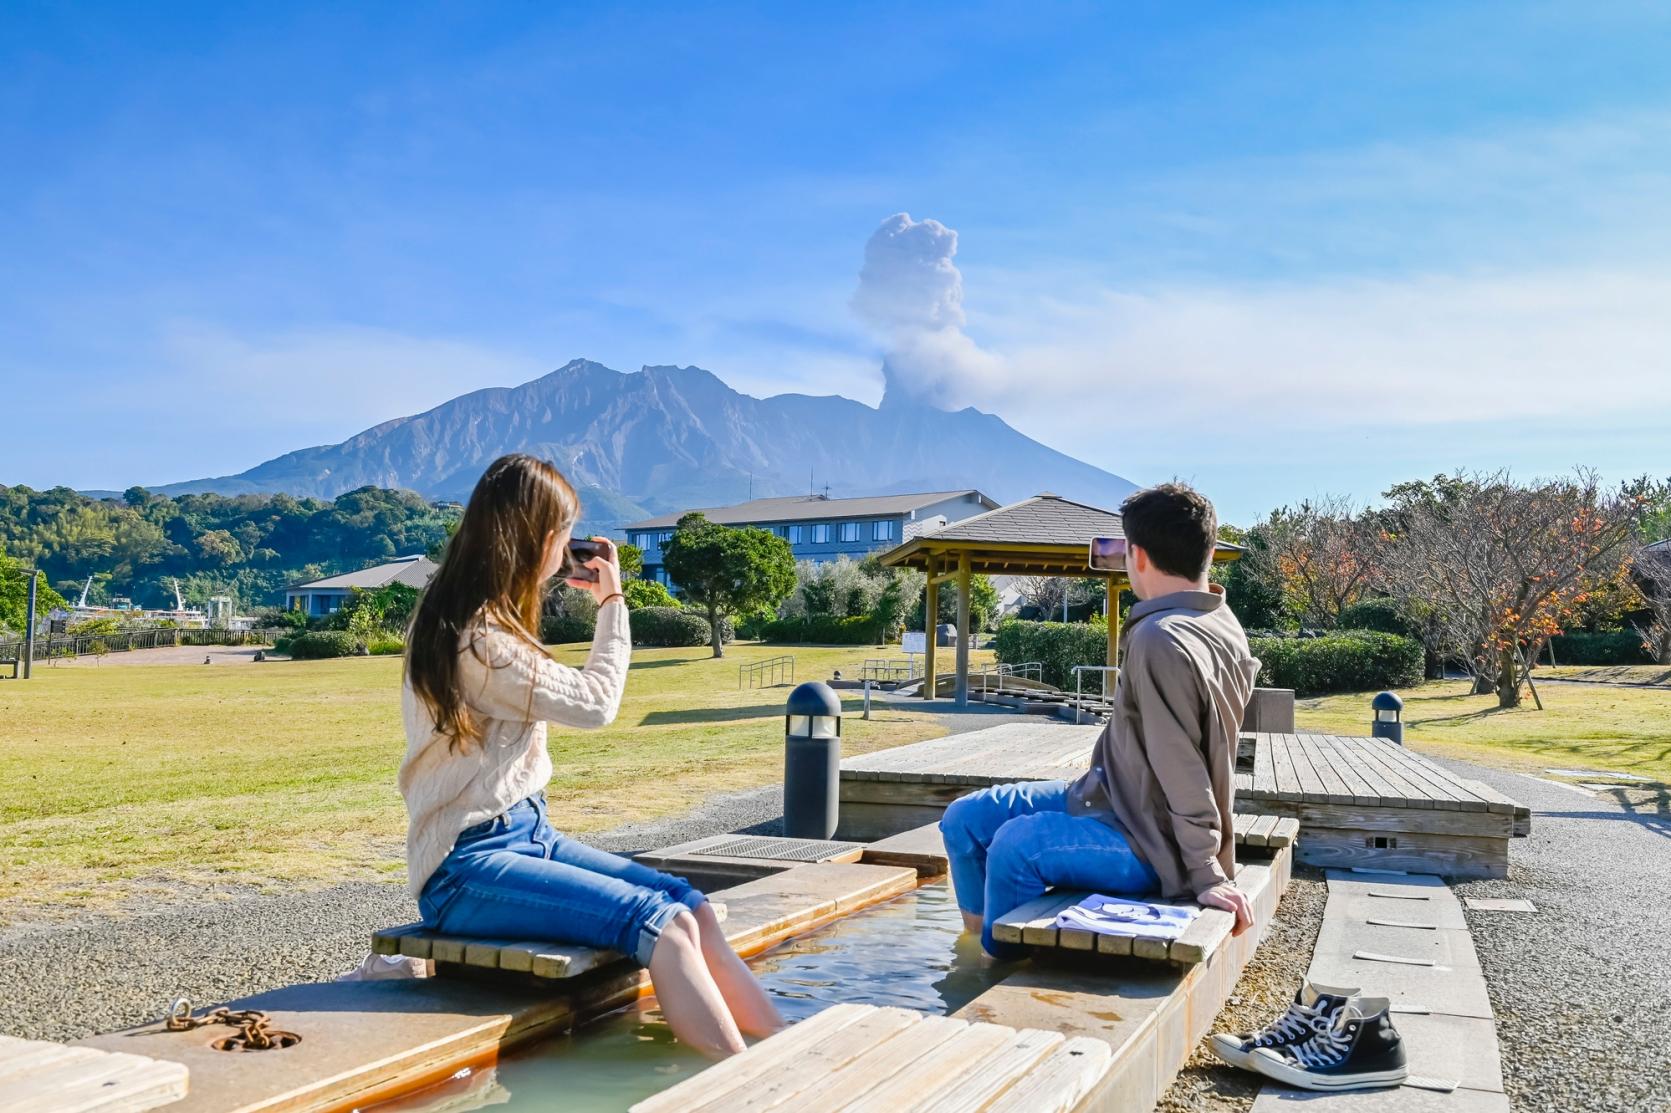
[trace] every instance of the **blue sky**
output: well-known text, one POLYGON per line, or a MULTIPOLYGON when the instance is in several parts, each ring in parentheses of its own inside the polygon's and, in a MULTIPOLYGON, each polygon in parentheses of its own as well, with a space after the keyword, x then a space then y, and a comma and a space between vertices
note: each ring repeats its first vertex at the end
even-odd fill
POLYGON ((1325 491, 1368 499, 1393 481, 1460 467, 1671 473, 1671 15, 1651 3, 672 5, 38 5, 13 1, 0 14, 0 482, 114 488, 235 472, 295 447, 332 441, 479 386, 520 382, 582 355, 628 371, 645 364, 701 364, 748 393, 839 393, 875 404, 889 340, 851 308, 867 238, 894 212, 956 229, 965 321, 958 341, 979 364, 946 399, 995 411, 1029 434, 1141 483, 1181 474, 1204 486, 1233 520, 1325 491))

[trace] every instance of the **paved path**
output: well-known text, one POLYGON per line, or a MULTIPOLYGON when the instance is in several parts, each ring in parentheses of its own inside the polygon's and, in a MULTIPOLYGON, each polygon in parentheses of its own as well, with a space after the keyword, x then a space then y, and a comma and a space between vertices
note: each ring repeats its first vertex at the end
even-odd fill
POLYGON ((1455 885, 1460 897, 1523 897, 1537 905, 1536 913, 1466 911, 1496 1014, 1507 1091, 1517 1112, 1665 1110, 1671 1065, 1671 943, 1671 795, 1664 789, 1623 788, 1603 794, 1458 762, 1445 762, 1529 805, 1535 811, 1531 836, 1512 843, 1510 878, 1455 885))
POLYGON ((159 665, 203 665, 205 658, 209 658, 211 667, 231 665, 249 667, 255 664, 253 655, 262 650, 271 655, 271 646, 170 646, 110 653, 101 657, 89 655, 71 658, 58 658, 37 661, 34 667, 37 674, 42 670, 60 668, 102 668, 159 665))

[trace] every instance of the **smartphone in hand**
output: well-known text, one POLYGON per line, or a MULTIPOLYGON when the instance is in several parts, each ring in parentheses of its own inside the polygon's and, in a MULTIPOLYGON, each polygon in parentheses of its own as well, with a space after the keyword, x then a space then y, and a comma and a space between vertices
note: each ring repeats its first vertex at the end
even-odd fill
POLYGON ((1127 543, 1125 538, 1097 537, 1089 542, 1088 565, 1092 570, 1108 572, 1126 572, 1127 543))
POLYGON ((612 548, 609 542, 590 539, 574 539, 568 543, 568 566, 564 573, 564 579, 595 582, 599 578, 596 570, 586 567, 585 562, 598 557, 608 558, 611 554, 612 548))

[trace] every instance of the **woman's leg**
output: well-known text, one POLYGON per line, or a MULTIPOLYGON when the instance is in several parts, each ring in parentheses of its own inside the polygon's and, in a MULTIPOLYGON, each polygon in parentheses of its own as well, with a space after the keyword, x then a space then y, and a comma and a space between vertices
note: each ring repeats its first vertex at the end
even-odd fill
MULTIPOLYGON (((663 929, 650 957, 649 970, 655 994, 677 1039, 710 1058, 721 1059, 743 1050, 746 1046, 727 1000, 710 971, 698 919, 688 910, 681 909, 663 929)), ((713 913, 704 905, 710 919, 713 913)))
POLYGON ((940 826, 947 851, 953 890, 967 930, 978 933, 983 930, 988 850, 1000 829, 1010 819, 1039 812, 1065 812, 1069 785, 1063 781, 999 785, 958 798, 947 808, 940 826))
POLYGON ((710 904, 704 902, 694 912, 706 965, 738 1026, 744 1034, 758 1038, 768 1036, 784 1028, 784 1021, 767 993, 725 938, 723 930, 710 904))
POLYGON ((553 858, 660 890, 692 909, 704 962, 740 1030, 751 1037, 763 1037, 782 1029, 784 1022, 763 988, 726 940, 723 928, 705 897, 684 880, 587 845, 574 839, 558 835, 550 853, 553 858))

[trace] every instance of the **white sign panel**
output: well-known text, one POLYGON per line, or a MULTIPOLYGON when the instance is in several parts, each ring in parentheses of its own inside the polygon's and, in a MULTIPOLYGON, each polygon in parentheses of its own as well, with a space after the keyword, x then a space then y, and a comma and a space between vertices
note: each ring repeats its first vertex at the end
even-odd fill
POLYGON ((908 632, 903 632, 901 646, 902 652, 909 655, 926 653, 926 634, 922 632, 908 632))

